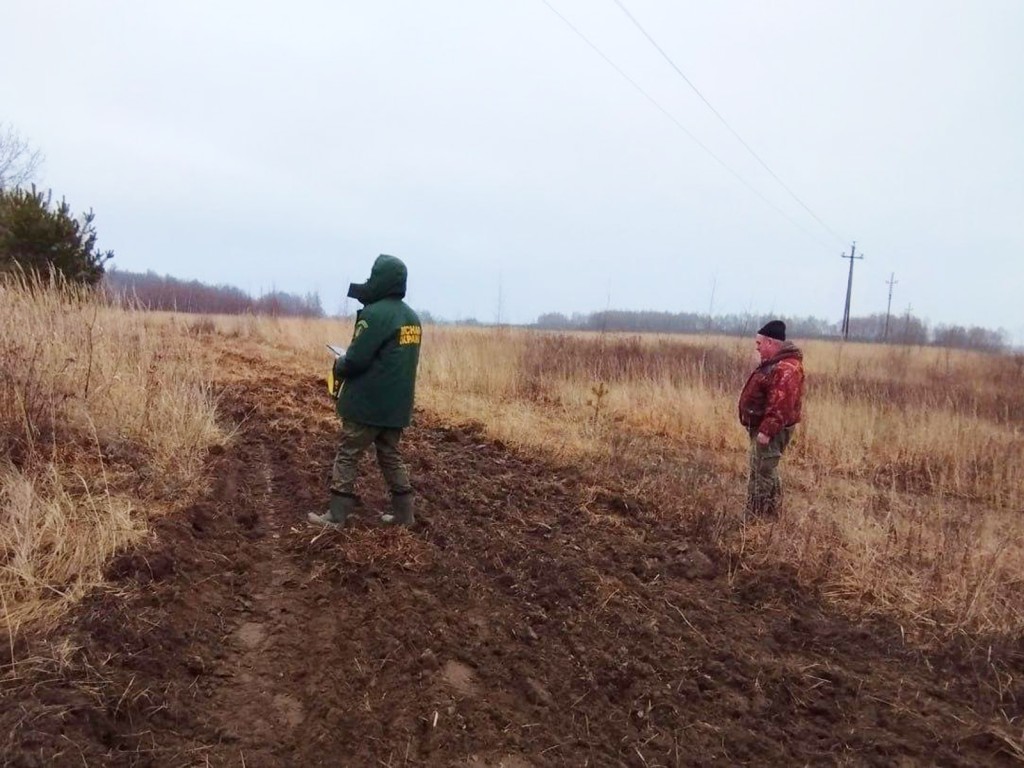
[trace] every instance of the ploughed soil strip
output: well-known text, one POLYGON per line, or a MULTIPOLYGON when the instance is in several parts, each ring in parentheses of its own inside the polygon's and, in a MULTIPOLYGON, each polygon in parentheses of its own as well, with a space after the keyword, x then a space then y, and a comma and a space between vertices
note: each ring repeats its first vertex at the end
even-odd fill
POLYGON ((720 558, 684 538, 682 526, 657 519, 583 471, 516 455, 473 430, 450 428, 421 412, 404 445, 418 494, 420 525, 411 532, 376 527, 387 500, 376 469, 367 463, 363 514, 344 532, 316 531, 304 522, 307 510, 322 507, 337 426, 320 381, 286 362, 224 351, 223 408, 240 427, 227 449, 210 458, 213 493, 181 514, 157 521, 153 543, 109 564, 115 587, 88 599, 58 633, 15 640, 0 703, 0 764, 15 766, 430 766, 919 765, 1019 765, 1023 668, 1019 650, 922 652, 904 644, 898 628, 860 625, 831 613, 781 572, 733 573, 720 558))

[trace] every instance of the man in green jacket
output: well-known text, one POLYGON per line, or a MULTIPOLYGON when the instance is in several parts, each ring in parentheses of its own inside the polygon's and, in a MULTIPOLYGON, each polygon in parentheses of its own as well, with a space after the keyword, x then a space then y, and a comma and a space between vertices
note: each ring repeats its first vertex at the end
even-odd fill
POLYGON ((357 314, 352 341, 345 354, 335 361, 333 372, 335 379, 342 382, 337 402, 337 412, 343 423, 340 442, 332 470, 329 509, 325 514, 308 513, 309 522, 322 525, 342 526, 359 501, 355 491, 359 460, 369 446, 374 444, 378 463, 391 492, 392 510, 381 518, 385 524, 413 525, 414 520, 413 497, 408 472, 399 450, 402 433, 411 420, 422 329, 418 316, 403 300, 406 293, 407 267, 396 257, 382 254, 374 262, 369 279, 364 283, 350 285, 348 295, 365 305, 357 314))

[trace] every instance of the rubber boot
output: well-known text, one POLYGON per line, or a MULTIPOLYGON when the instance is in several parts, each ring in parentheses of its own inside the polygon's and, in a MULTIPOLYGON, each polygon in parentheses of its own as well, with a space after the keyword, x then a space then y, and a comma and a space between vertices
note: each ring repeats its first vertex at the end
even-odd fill
POLYGON ((344 526, 349 515, 355 508, 357 501, 355 497, 336 494, 331 494, 328 511, 324 514, 319 514, 312 512, 308 513, 307 518, 309 523, 336 528, 340 528, 344 526))
POLYGON ((392 509, 391 513, 382 515, 381 520, 385 525, 394 525, 411 526, 415 522, 413 494, 411 492, 405 494, 393 495, 391 501, 392 509))

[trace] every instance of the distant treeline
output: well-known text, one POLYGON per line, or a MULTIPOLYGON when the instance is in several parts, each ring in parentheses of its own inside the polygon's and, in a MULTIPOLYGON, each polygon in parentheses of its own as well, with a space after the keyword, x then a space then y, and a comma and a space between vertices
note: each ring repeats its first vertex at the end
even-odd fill
MULTIPOLYGON (((753 335, 771 317, 759 314, 734 314, 710 316, 706 314, 611 310, 584 314, 545 313, 539 317, 535 327, 548 330, 570 330, 672 333, 711 333, 742 336, 753 335)), ((930 328, 926 322, 911 314, 891 315, 887 323, 885 313, 850 318, 850 338, 859 341, 922 345, 926 344, 1001 352, 1008 347, 1008 334, 1003 330, 992 330, 976 326, 940 325, 930 328)), ((787 324, 787 336, 804 339, 835 338, 841 335, 840 324, 813 317, 783 317, 787 324)))
POLYGON ((319 296, 313 292, 302 296, 278 291, 274 291, 255 298, 238 288, 230 285, 208 285, 195 280, 187 281, 168 276, 162 276, 150 271, 143 274, 111 269, 103 277, 102 285, 105 292, 116 300, 134 302, 146 309, 209 314, 242 314, 247 313, 282 316, 323 317, 324 313, 319 296))
MULTIPOLYGON (((187 281, 149 271, 143 274, 110 269, 102 277, 102 288, 115 300, 133 302, 148 309, 209 314, 262 314, 278 316, 324 317, 325 313, 318 295, 313 292, 304 296, 275 291, 254 298, 237 287, 226 285, 208 285, 195 280, 187 281)), ((769 319, 768 315, 750 313, 717 315, 682 312, 608 310, 599 312, 565 314, 556 312, 541 314, 533 327, 543 330, 690 334, 709 333, 749 337, 769 319)), ((1008 334, 1003 329, 993 330, 981 327, 940 324, 930 327, 924 320, 908 313, 890 316, 887 321, 884 313, 850 318, 850 337, 854 341, 939 346, 1002 352, 1009 348, 1008 334)), ((840 324, 815 317, 784 317, 789 337, 800 339, 834 339, 841 335, 840 324)), ((445 323, 425 310, 418 310, 423 323, 445 323)), ((476 319, 454 322, 458 325, 482 325, 476 319)))

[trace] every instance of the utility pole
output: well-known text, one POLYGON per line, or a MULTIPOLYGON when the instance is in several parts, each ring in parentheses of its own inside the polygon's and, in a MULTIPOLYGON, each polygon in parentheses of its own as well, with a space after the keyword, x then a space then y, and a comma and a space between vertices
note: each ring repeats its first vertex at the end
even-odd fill
POLYGON ((841 258, 849 259, 850 263, 848 281, 843 319, 842 332, 844 341, 848 338, 849 330, 850 314, 854 259, 864 259, 863 255, 857 257, 855 251, 857 242, 853 241, 851 248, 851 255, 841 254, 841 258))
MULTIPOLYGON (((601 329, 600 333, 602 341, 606 332, 610 313, 611 289, 611 280, 609 277, 607 287, 606 302, 606 306, 605 310, 602 314, 601 329)), ((603 362, 603 355, 601 359, 603 362)))
POLYGON ((713 278, 710 299, 706 332, 710 333, 713 323, 713 311, 717 282, 717 272, 713 278))
POLYGON ((888 337, 893 290, 893 286, 899 281, 895 281, 893 272, 888 282, 889 287, 887 309, 884 331, 883 336, 883 341, 887 341, 888 337))

